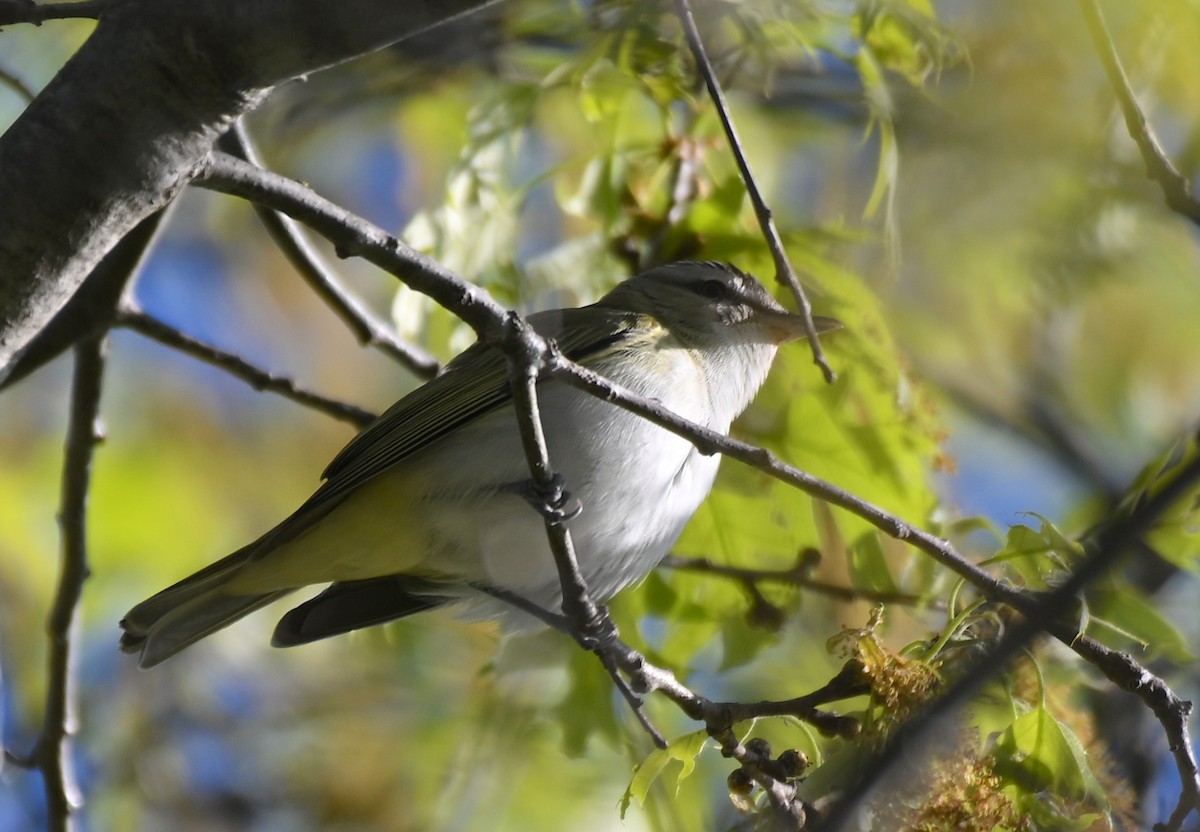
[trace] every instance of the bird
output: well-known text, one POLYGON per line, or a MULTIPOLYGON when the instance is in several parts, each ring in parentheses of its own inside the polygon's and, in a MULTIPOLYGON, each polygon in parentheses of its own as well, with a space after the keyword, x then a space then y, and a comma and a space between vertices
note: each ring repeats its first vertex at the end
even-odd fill
MULTIPOLYGON (((505 593, 549 611, 561 605, 560 582, 540 514, 531 509, 531 484, 502 353, 479 341, 447 364, 441 373, 394 404, 350 441, 325 469, 320 487, 295 512, 256 540, 134 606, 121 621, 121 650, 138 654, 141 668, 153 667, 204 637, 285 595, 312 584, 329 586, 281 617, 272 636, 273 646, 295 646, 454 603, 467 617, 500 619, 519 630, 533 620, 496 596, 505 593)), ((527 322, 569 358, 700 425, 725 434, 763 385, 779 346, 807 334, 803 318, 784 309, 754 276, 722 261, 675 261, 626 279, 592 305, 532 313, 527 322)), ((593 598, 602 602, 645 577, 669 551, 714 484, 720 456, 702 454, 689 441, 607 401, 549 377, 538 381, 537 395, 550 460, 573 497, 579 514, 562 518, 572 535, 582 576, 593 598)), ((837 329, 836 319, 813 316, 816 332, 837 329)))

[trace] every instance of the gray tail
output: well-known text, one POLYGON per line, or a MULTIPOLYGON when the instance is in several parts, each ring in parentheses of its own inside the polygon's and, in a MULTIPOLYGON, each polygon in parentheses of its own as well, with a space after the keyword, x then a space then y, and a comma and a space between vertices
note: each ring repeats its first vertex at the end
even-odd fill
POLYGON ((119 645, 124 652, 139 653, 139 667, 146 668, 154 666, 202 638, 228 625, 291 591, 286 590, 254 595, 226 595, 221 590, 249 558, 257 542, 237 551, 135 606, 120 623, 123 631, 119 645))

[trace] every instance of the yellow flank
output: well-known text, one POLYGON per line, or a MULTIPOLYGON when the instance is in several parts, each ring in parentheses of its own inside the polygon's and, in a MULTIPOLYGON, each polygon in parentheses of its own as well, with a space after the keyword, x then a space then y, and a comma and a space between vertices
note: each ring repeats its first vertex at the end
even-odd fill
POLYGON ((340 580, 357 580, 416 570, 427 555, 436 548, 426 535, 429 525, 424 516, 425 508, 419 496, 425 491, 425 485, 410 467, 398 466, 359 486, 339 505, 292 540, 264 554, 256 554, 222 589, 223 594, 246 595, 265 593, 340 580))

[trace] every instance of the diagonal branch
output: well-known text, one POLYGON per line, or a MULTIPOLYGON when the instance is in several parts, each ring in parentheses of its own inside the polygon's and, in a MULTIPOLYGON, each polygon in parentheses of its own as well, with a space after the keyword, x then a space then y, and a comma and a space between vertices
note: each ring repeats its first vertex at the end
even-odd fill
MULTIPOLYGON (((1008 630, 995 648, 980 656, 930 708, 916 716, 896 733, 856 785, 829 811, 824 828, 834 831, 851 826, 855 809, 868 800, 870 791, 890 769, 901 763, 914 745, 925 739, 941 718, 962 705, 1044 631, 1059 636, 1064 610, 1071 610, 1078 595, 1112 566, 1117 559, 1151 530, 1155 521, 1192 492, 1200 481, 1200 461, 1200 456, 1180 469, 1168 483, 1124 516, 1113 519, 1098 530, 1088 545, 1089 553, 1063 583, 1041 597, 1033 607, 1022 610, 1025 617, 1008 630)), ((1172 822, 1175 829, 1191 811, 1200 810, 1200 779, 1191 752, 1186 720, 1191 704, 1176 701, 1173 715, 1181 718, 1176 739, 1183 747, 1170 743, 1183 779, 1183 791, 1172 822)), ((1150 682, 1146 672, 1143 683, 1150 682)))
POLYGON ((1039 622, 1039 626, 1090 663, 1119 688, 1137 695, 1155 714, 1163 728, 1185 788, 1179 809, 1184 815, 1200 802, 1200 773, 1188 737, 1187 718, 1190 707, 1173 693, 1164 681, 1125 654, 1104 646, 1093 638, 1080 634, 1072 622, 1048 617, 1037 596, 1019 590, 971 563, 950 543, 924 531, 842 489, 782 462, 767 450, 721 434, 691 422, 559 355, 548 365, 554 376, 637 414, 691 441, 702 453, 722 453, 866 520, 885 534, 914 546, 968 581, 991 600, 1004 603, 1039 622))
POLYGON ((703 44, 688 0, 676 0, 676 9, 695 60, 718 114, 755 212, 756 217, 772 255, 776 271, 776 279, 790 288, 805 323, 808 341, 813 354, 814 363, 820 367, 827 382, 835 381, 836 375, 826 360, 812 320, 812 307, 786 254, 770 208, 765 201, 750 168, 734 125, 721 87, 703 44))
MULTIPOLYGON (((342 286, 337 276, 311 244, 294 221, 285 215, 259 205, 254 205, 254 210, 270 236, 282 252, 312 289, 350 329, 360 344, 378 348, 424 380, 437 374, 440 365, 434 357, 418 347, 402 342, 393 329, 377 318, 342 286)), ((217 144, 252 165, 263 166, 245 129, 243 121, 239 121, 217 144)))
POLYGON ((507 312, 487 292, 469 283, 389 233, 317 194, 301 183, 258 167, 228 154, 217 152, 210 155, 204 170, 194 183, 200 187, 240 197, 284 213, 301 222, 333 243, 340 257, 358 256, 394 275, 410 287, 427 295, 457 315, 473 329, 481 340, 494 344, 502 342, 507 312))
POLYGON ((255 389, 276 393, 305 406, 361 428, 374 421, 375 415, 359 407, 330 398, 303 388, 292 379, 258 368, 237 355, 196 339, 127 303, 118 310, 114 323, 200 360, 218 367, 246 382, 255 389))
POLYGON ((1163 150, 1155 133, 1141 109, 1120 60, 1097 0, 1079 0, 1079 4, 1106 75, 1120 105, 1128 132, 1140 151, 1148 176, 1159 184, 1168 207, 1195 223, 1200 225, 1200 201, 1196 200, 1189 181, 1176 169, 1163 150))

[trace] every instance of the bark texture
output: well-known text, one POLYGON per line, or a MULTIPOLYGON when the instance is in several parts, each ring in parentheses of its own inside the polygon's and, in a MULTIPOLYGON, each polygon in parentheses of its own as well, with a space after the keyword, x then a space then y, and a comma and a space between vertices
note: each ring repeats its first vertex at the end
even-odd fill
POLYGON ((142 220, 165 206, 201 171, 213 142, 242 114, 260 103, 274 85, 389 44, 487 4, 489 0, 414 0, 338 0, 127 0, 102 16, 94 33, 0 140, 0 384, 32 341, 76 291, 105 255, 142 220))

